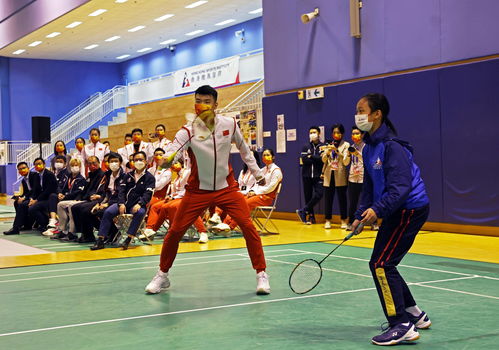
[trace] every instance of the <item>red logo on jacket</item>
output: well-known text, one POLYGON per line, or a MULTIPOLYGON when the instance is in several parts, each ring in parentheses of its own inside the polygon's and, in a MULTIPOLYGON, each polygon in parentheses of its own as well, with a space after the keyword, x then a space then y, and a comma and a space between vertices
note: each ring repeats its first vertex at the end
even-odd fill
POLYGON ((228 136, 229 134, 229 130, 224 130, 223 132, 223 136, 228 136))

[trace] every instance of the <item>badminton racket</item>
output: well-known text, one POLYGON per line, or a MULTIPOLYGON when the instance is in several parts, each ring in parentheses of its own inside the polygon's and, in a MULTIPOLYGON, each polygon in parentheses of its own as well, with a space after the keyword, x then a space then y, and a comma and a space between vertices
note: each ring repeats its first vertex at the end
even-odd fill
POLYGON ((316 261, 315 259, 306 259, 295 266, 289 278, 289 285, 292 291, 297 294, 306 294, 312 290, 320 283, 323 274, 322 263, 340 247, 345 242, 355 235, 359 234, 362 230, 365 224, 360 223, 353 232, 347 235, 339 245, 338 245, 320 261, 316 261))

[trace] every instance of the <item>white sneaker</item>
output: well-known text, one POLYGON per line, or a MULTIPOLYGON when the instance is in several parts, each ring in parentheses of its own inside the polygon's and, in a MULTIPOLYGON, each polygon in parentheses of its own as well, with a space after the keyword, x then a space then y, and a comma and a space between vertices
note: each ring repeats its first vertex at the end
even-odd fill
POLYGON ((143 234, 139 235, 139 239, 142 239, 149 238, 155 235, 157 233, 154 230, 147 228, 143 231, 143 234))
POLYGON ((47 226, 49 228, 55 228, 57 225, 57 220, 53 218, 51 218, 50 217, 49 222, 47 226))
POLYGON ((332 225, 331 227, 331 222, 328 220, 326 220, 324 227, 326 229, 331 229, 332 225))
POLYGON ((216 213, 214 213, 210 219, 209 218, 208 222, 214 225, 217 225, 222 223, 220 216, 216 213))
POLYGON ((341 220, 341 229, 347 229, 347 221, 345 220, 341 220))
POLYGON ((41 233, 43 234, 41 235, 48 236, 53 236, 55 231, 56 231, 56 228, 50 228, 45 231, 41 233))
POLYGON ((377 224, 373 224, 371 227, 371 230, 374 231, 378 231, 379 230, 379 226, 377 224))
POLYGON ((264 271, 262 271, 257 274, 256 279, 257 277, 257 285, 256 294, 259 295, 266 295, 270 294, 270 289, 269 278, 268 274, 264 271))
POLYGON ((199 234, 199 238, 198 242, 201 243, 207 243, 209 239, 208 234, 205 232, 200 232, 199 234))
POLYGON ((230 232, 231 230, 230 226, 228 224, 224 223, 221 223, 217 225, 212 227, 212 231, 213 230, 217 232, 230 232))
POLYGON ((158 271, 149 284, 146 286, 145 291, 146 292, 150 294, 156 294, 160 293, 162 289, 166 289, 170 286, 170 282, 168 278, 168 273, 163 272, 159 269, 158 271))

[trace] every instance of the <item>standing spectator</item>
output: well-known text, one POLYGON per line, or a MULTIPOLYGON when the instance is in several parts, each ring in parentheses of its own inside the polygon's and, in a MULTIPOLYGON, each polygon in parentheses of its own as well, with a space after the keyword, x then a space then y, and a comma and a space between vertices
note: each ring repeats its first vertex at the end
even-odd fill
MULTIPOLYGON (((85 162, 84 155, 85 139, 81 137, 78 137, 75 141, 75 146, 76 150, 71 154, 71 158, 74 159, 74 158, 79 159, 82 164, 82 166, 85 162)), ((85 173, 82 168, 81 170, 82 176, 85 173)))
POLYGON ((152 159, 154 151, 151 144, 147 142, 143 141, 143 132, 141 128, 136 128, 132 130, 132 143, 126 146, 125 147, 125 151, 123 159, 128 159, 136 153, 141 151, 145 153, 147 159, 148 165, 152 159))
POLYGON ((84 174, 88 174, 89 163, 88 159, 92 156, 96 157, 100 160, 103 161, 105 155, 110 152, 107 146, 100 142, 100 131, 97 127, 90 130, 90 143, 85 146, 83 151, 86 170, 84 174))
POLYGON ((123 147, 118 149, 117 152, 122 158, 123 162, 122 163, 122 167, 124 171, 126 168, 127 159, 128 159, 126 151, 126 146, 132 143, 132 135, 131 133, 127 133, 124 137, 124 145, 123 147))
POLYGON ((320 201, 323 195, 323 180, 321 176, 323 165, 320 147, 325 146, 320 140, 320 130, 318 126, 311 126, 309 129, 309 136, 310 142, 303 147, 302 150, 300 160, 300 164, 302 168, 302 178, 304 190, 305 202, 305 206, 302 208, 296 211, 301 221, 308 224, 315 224, 314 206, 320 201))
POLYGON ((352 146, 348 148, 350 160, 350 164, 348 182, 348 201, 349 207, 348 212, 349 222, 347 226, 347 230, 350 230, 355 217, 354 216, 355 212, 357 209, 359 198, 362 190, 364 173, 364 168, 363 164, 362 151, 365 145, 363 141, 363 133, 357 126, 353 126, 351 137, 353 142, 352 146))
POLYGON ((45 161, 41 158, 36 158, 34 162, 35 169, 39 175, 39 190, 36 196, 31 199, 29 205, 28 214, 31 218, 35 219, 39 226, 38 230, 42 232, 46 231, 49 220, 48 213, 48 201, 50 194, 56 192, 58 184, 57 179, 53 172, 45 168, 45 161))
POLYGON ((333 141, 323 148, 326 150, 323 152, 322 159, 324 163, 323 171, 325 192, 325 216, 326 222, 324 228, 329 230, 331 227, 332 212, 335 190, 338 194, 341 219, 341 229, 347 229, 347 167, 350 161, 348 154, 349 143, 343 140, 344 128, 343 124, 335 124, 332 128, 332 133, 333 141))

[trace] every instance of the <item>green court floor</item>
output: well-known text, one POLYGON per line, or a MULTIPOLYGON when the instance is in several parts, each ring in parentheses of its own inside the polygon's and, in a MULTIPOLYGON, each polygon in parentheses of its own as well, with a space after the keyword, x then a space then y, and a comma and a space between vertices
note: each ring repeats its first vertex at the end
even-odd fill
MULTIPOLYGON (((301 296, 293 294, 288 287, 288 276, 294 264, 308 257, 322 257, 335 246, 325 243, 306 243, 265 248, 272 290, 272 295, 255 296, 255 277, 245 250, 240 249, 179 254, 171 273, 172 286, 169 291, 156 295, 146 295, 143 289, 157 270, 158 256, 5 269, 0 270, 0 349, 256 349, 373 349, 369 338, 377 334, 384 319, 367 265, 370 249, 343 246, 337 251, 338 255, 325 261, 326 270, 321 284, 309 294, 301 296)), ((495 349, 499 340, 497 317, 499 310, 499 267, 493 264, 409 254, 399 269, 408 281, 419 305, 427 311, 433 322, 431 330, 421 331, 421 339, 410 349, 495 349)))

